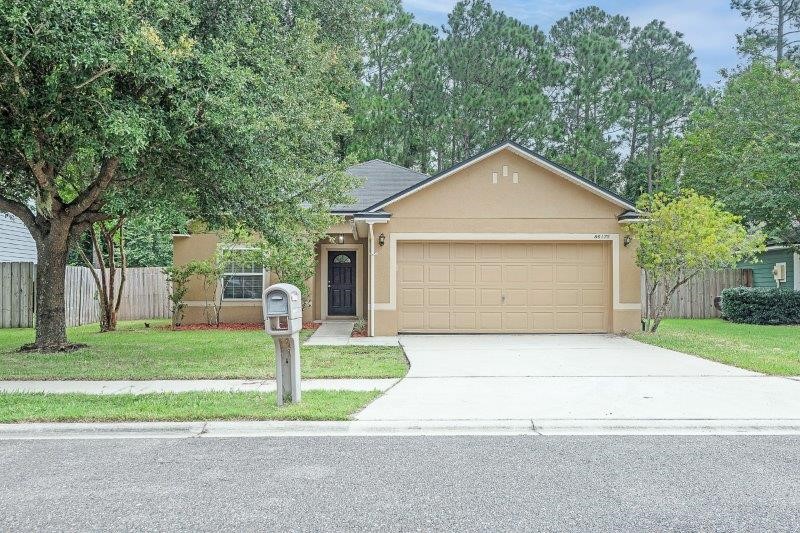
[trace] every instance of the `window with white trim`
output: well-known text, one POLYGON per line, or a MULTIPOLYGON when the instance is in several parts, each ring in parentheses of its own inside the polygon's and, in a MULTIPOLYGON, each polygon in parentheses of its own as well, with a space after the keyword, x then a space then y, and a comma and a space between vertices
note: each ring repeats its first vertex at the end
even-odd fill
POLYGON ((245 300, 260 299, 262 296, 263 288, 264 270, 260 265, 253 263, 248 263, 231 261, 226 264, 223 275, 223 299, 228 300, 245 300))

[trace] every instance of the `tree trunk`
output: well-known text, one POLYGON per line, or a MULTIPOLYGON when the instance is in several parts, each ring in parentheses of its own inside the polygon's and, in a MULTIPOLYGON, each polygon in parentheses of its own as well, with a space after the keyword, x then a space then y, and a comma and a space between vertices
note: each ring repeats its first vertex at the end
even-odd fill
POLYGON ((65 278, 68 255, 68 240, 69 226, 58 227, 54 221, 48 234, 37 243, 38 260, 36 271, 36 308, 35 312, 36 328, 35 343, 24 346, 22 350, 59 351, 72 349, 76 346, 68 343, 66 332, 65 299, 65 278))
POLYGON ((784 7, 784 3, 782 0, 778 2, 778 11, 776 37, 776 64, 779 64, 783 60, 784 46, 784 24, 785 18, 784 7))

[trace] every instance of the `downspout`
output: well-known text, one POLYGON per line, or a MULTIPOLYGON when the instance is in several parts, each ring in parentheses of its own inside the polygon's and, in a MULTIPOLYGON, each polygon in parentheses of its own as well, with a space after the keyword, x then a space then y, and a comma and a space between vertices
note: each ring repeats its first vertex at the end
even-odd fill
POLYGON ((374 258, 375 254, 374 247, 374 240, 373 221, 367 221, 369 229, 368 242, 369 246, 369 259, 368 263, 369 277, 369 291, 368 314, 368 337, 374 337, 374 295, 375 287, 374 264, 374 258))

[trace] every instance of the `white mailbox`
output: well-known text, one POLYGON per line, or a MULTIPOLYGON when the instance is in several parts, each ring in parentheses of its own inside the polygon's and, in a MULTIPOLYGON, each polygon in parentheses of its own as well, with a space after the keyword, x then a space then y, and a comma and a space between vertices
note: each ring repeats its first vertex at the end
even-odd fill
POLYGON ((262 302, 266 333, 272 336, 275 344, 276 360, 276 386, 277 404, 282 405, 286 402, 299 403, 301 399, 300 378, 300 362, 299 333, 302 328, 302 298, 300 290, 295 285, 280 283, 269 287, 263 292, 262 302))
POLYGON ((264 291, 263 301, 265 325, 266 332, 272 336, 289 335, 299 332, 302 328, 302 297, 299 289, 292 284, 280 283, 269 287, 264 291))

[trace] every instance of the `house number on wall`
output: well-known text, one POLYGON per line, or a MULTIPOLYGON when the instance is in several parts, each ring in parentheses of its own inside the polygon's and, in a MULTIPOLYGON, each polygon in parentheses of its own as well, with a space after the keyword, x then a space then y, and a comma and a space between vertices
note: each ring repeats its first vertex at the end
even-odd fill
POLYGON ((594 237, 594 239, 599 240, 606 240, 610 239, 610 234, 595 234, 594 237))

